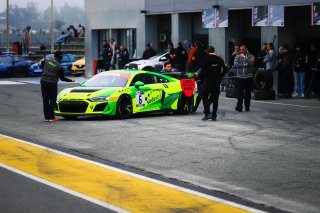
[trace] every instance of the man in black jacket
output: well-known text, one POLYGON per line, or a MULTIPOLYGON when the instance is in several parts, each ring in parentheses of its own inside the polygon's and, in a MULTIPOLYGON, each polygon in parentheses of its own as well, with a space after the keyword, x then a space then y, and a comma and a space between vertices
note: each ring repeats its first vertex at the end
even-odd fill
POLYGON ((54 113, 54 109, 56 104, 57 94, 57 90, 58 90, 57 86, 59 79, 62 81, 70 82, 74 82, 74 80, 73 79, 69 79, 64 76, 64 71, 60 63, 63 57, 63 53, 60 51, 56 51, 54 54, 54 59, 45 60, 43 65, 42 63, 41 65, 43 68, 43 73, 41 79, 41 88, 43 100, 43 109, 44 113, 45 121, 48 122, 58 121, 59 119, 55 118, 54 113))
POLYGON ((201 120, 207 120, 211 119, 212 121, 216 121, 218 105, 218 101, 220 92, 220 84, 223 77, 229 70, 223 59, 216 55, 214 47, 210 46, 208 48, 208 54, 204 61, 204 62, 201 68, 202 72, 204 76, 204 82, 203 87, 201 92, 199 92, 203 94, 203 99, 202 97, 204 108, 204 112, 205 116, 201 120), (213 104, 212 115, 210 115, 210 107, 211 103, 213 104))

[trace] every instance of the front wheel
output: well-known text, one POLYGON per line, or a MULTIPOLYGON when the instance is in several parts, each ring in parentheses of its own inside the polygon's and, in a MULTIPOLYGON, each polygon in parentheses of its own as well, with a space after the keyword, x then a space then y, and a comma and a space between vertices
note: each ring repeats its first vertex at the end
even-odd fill
POLYGON ((121 119, 125 119, 130 118, 133 112, 132 101, 130 97, 126 96, 123 96, 119 98, 117 105, 116 112, 116 116, 121 119))
POLYGON ((182 93, 179 98, 178 100, 178 104, 177 108, 176 113, 181 114, 187 114, 191 111, 194 106, 194 95, 190 96, 191 97, 186 97, 184 93, 182 93))

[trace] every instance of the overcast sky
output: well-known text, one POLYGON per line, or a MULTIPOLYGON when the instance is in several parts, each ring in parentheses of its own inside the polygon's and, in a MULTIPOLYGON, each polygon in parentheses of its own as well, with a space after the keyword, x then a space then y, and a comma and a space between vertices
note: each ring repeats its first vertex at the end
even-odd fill
MULTIPOLYGON (((51 0, 9 0, 9 4, 13 5, 15 4, 19 6, 20 7, 26 7, 28 2, 36 2, 38 5, 38 9, 40 10, 47 9, 51 4, 51 0)), ((53 0, 55 6, 58 7, 63 6, 66 2, 70 5, 76 5, 82 8, 84 8, 84 0, 53 0)), ((0 10, 1 12, 5 10, 6 10, 6 0, 0 0, 1 4, 0 5, 0 10)))

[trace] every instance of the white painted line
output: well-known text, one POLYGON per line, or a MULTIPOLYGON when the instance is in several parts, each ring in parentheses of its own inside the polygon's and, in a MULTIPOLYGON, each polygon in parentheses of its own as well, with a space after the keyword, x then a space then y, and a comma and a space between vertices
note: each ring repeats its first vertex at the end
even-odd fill
POLYGON ((0 85, 17 85, 26 84, 24 83, 12 81, 0 81, 0 85))
MULTIPOLYGON (((266 101, 263 101, 251 100, 251 102, 262 103, 270 104, 275 105, 289 106, 298 107, 306 108, 315 109, 320 109, 320 107, 309 106, 301 105, 294 104, 278 103, 266 101)), ((228 98, 220 97, 221 99, 228 100, 238 100, 233 98, 228 98)))
POLYGON ((128 213, 128 211, 124 210, 107 203, 93 198, 77 192, 69 189, 65 187, 59 185, 48 181, 30 174, 24 172, 16 169, 7 165, 0 163, 0 167, 1 167, 10 171, 28 178, 38 182, 46 185, 64 192, 80 198, 86 200, 90 202, 98 205, 111 210, 122 213, 128 213))
POLYGON ((238 208, 256 213, 266 213, 263 211, 255 209, 245 206, 229 201, 209 195, 205 194, 195 191, 178 186, 168 183, 154 179, 137 174, 123 170, 103 164, 82 158, 66 153, 46 147, 26 141, 8 136, 6 135, 0 134, 0 136, 15 140, 32 146, 47 150, 55 153, 75 159, 81 161, 85 162, 108 169, 124 174, 141 179, 158 184, 185 192, 198 196, 215 201, 220 203, 229 205, 238 208))

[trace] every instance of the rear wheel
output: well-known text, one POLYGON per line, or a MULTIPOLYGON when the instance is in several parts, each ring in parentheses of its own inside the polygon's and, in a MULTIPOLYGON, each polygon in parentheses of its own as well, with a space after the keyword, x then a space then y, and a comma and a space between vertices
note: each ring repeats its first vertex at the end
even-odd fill
POLYGON ((191 111, 194 106, 194 95, 190 96, 191 97, 186 97, 184 93, 181 93, 181 94, 178 100, 178 104, 176 112, 179 114, 187 114, 191 111))
POLYGON ((130 97, 128 96, 121 96, 118 101, 116 111, 116 116, 121 119, 125 119, 130 118, 133 112, 132 101, 130 97))

